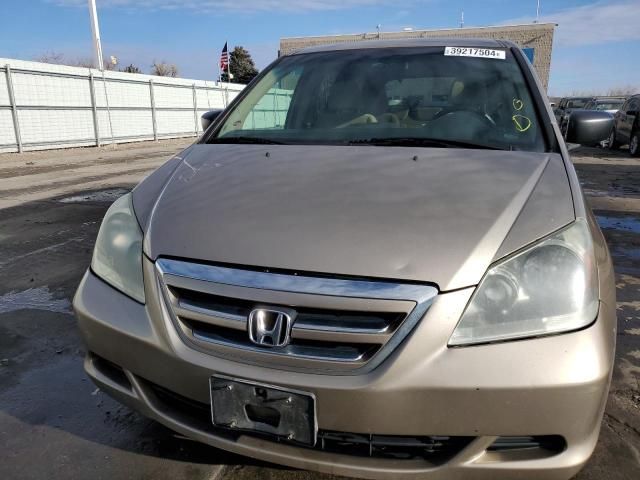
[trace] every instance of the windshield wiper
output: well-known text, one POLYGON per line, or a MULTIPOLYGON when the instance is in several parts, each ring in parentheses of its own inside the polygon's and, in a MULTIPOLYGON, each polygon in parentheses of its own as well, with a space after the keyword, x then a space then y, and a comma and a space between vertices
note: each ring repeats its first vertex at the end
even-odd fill
POLYGON ((234 136, 232 137, 219 137, 211 139, 209 143, 224 144, 271 144, 278 145, 285 144, 282 142, 262 137, 240 136, 234 136))
POLYGON ((348 144, 353 145, 393 146, 415 146, 426 147, 449 148, 489 149, 492 150, 505 150, 505 148, 470 142, 420 137, 384 137, 382 138, 373 138, 349 141, 348 144))

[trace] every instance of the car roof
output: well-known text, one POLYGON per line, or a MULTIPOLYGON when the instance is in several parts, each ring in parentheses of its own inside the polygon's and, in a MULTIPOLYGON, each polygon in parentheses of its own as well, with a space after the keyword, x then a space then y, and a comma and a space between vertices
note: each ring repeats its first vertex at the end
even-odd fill
POLYGON ((304 48, 291 53, 290 55, 295 55, 320 52, 338 51, 364 49, 396 48, 411 47, 441 47, 448 46, 471 47, 481 47, 485 48, 494 47, 498 47, 502 48, 516 46, 510 41, 481 38, 404 38, 406 39, 383 40, 375 40, 353 41, 322 45, 304 48))

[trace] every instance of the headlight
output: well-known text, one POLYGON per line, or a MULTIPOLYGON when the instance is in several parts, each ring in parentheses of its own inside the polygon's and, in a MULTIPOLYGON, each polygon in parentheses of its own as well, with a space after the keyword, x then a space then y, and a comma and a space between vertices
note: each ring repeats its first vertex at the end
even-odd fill
POLYGON ((580 219, 573 224, 511 257, 490 268, 474 293, 449 342, 450 347, 538 336, 580 329, 592 323, 596 317, 599 308, 597 273, 591 236, 587 223, 580 219))
POLYGON ((133 210, 131 195, 127 194, 116 200, 108 210, 101 225, 95 245, 91 266, 94 273, 119 290, 141 303, 145 302, 142 265, 142 234, 133 210))

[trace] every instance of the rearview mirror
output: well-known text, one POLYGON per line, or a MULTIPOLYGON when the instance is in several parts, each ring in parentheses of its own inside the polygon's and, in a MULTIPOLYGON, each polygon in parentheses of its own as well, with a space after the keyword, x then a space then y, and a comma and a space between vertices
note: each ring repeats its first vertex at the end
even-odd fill
POLYGON ((571 113, 567 127, 566 142, 590 146, 595 146, 608 138, 613 126, 613 115, 603 111, 581 110, 576 110, 571 113))
POLYGON ((201 122, 203 130, 205 132, 208 128, 223 111, 223 109, 214 109, 216 110, 211 110, 205 113, 201 116, 201 122))

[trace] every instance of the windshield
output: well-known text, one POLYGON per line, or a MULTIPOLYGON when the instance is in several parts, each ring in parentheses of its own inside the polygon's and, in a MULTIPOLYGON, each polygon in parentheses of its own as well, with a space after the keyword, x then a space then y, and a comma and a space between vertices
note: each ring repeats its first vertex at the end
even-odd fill
POLYGON ((584 108, 588 101, 587 99, 573 99, 568 102, 567 108, 574 109, 579 109, 584 108))
POLYGON ((596 104, 595 109, 598 110, 619 110, 622 106, 623 102, 610 102, 606 103, 600 103, 596 104))
POLYGON ((545 151, 541 125, 522 72, 509 50, 480 49, 500 53, 484 58, 445 55, 445 47, 413 47, 348 50, 292 55, 277 62, 255 83, 208 141, 212 143, 252 143, 361 145, 458 147, 467 148, 489 148, 509 150, 545 151))

